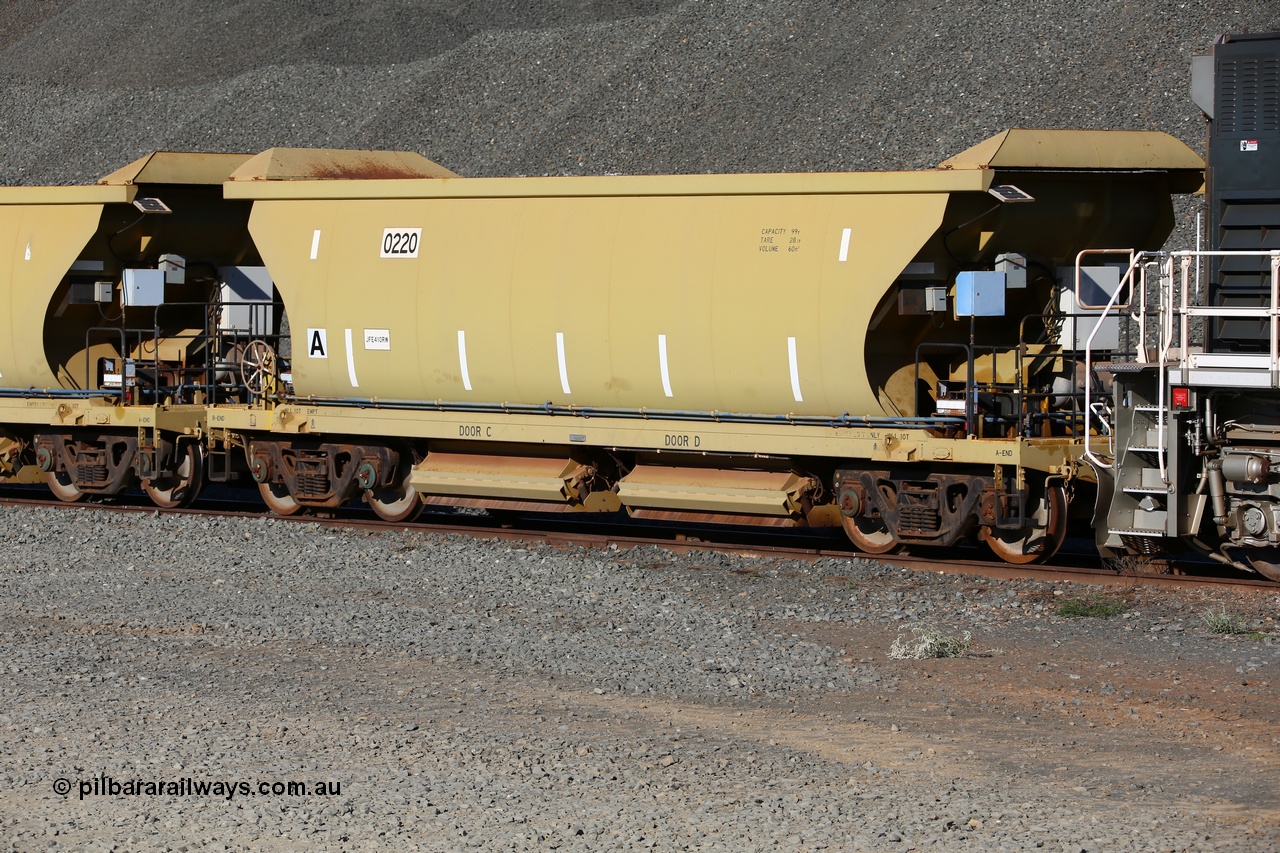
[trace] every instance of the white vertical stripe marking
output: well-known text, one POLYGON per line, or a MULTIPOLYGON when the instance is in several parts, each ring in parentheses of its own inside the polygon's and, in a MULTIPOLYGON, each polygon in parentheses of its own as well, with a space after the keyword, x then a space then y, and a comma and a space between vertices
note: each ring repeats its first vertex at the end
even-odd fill
POLYGON ((313 231, 313 237, 311 246, 310 257, 311 260, 316 260, 318 256, 318 251, 320 242, 321 232, 320 228, 313 231))
POLYGON ((852 229, 850 228, 843 229, 839 255, 839 261, 843 263, 847 261, 852 229))
POLYGON ((31 247, 30 243, 26 244, 24 260, 29 261, 31 260, 31 247))
POLYGON ((788 337, 788 350, 791 384, 795 402, 803 402, 800 385, 798 366, 796 339, 795 337, 788 337))
POLYGON ((670 398, 674 396, 670 385, 667 350, 667 339, 665 334, 658 335, 658 344, 661 376, 663 388, 666 397, 670 398))
POLYGON ((462 379, 465 390, 470 391, 472 390, 471 380, 470 382, 466 349, 465 330, 458 330, 457 334, 459 358, 461 374, 462 379))
POLYGON ((567 368, 564 344, 564 333, 558 331, 556 335, 557 351, 560 377, 563 393, 567 395, 571 393, 567 375, 567 368))
POLYGON ((350 382, 353 388, 359 388, 355 369, 355 365, 352 329, 348 328, 345 331, 346 356, 350 382))

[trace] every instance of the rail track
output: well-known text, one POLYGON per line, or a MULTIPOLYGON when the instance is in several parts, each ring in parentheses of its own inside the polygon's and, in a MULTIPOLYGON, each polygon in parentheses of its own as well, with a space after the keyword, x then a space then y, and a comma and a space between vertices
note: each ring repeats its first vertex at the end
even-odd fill
MULTIPOLYGON (((160 510, 140 492, 128 492, 106 500, 89 501, 74 506, 105 512, 134 513, 143 512, 216 517, 268 517, 288 522, 316 524, 335 528, 378 530, 406 530, 443 535, 459 535, 569 547, 626 550, 649 546, 679 553, 700 551, 809 562, 827 558, 841 560, 867 559, 912 570, 977 576, 998 580, 1034 579, 1046 581, 1067 581, 1106 586, 1183 586, 1206 585, 1275 589, 1275 582, 1248 576, 1215 563, 1191 559, 1129 560, 1120 565, 1108 565, 1089 550, 1089 541, 1069 539, 1050 565, 1016 565, 984 558, 980 546, 948 550, 946 557, 926 549, 873 556, 860 553, 837 531, 731 527, 691 529, 682 525, 631 519, 602 521, 595 518, 559 515, 426 512, 413 523, 389 523, 360 508, 348 508, 286 516, 270 514, 251 491, 230 490, 200 499, 193 507, 160 510)), ((42 496, 36 488, 0 487, 0 506, 70 508, 68 504, 42 496)))

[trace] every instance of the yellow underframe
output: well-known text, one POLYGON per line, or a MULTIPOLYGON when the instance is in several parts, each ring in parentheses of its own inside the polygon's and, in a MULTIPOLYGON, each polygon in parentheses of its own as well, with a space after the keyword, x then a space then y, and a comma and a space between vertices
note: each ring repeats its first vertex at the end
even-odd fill
POLYGON ((210 429, 237 432, 269 431, 278 436, 347 435, 475 442, 477 447, 495 443, 541 446, 617 448, 687 454, 723 454, 739 456, 813 457, 881 462, 932 462, 942 466, 958 464, 1014 465, 1065 476, 1074 470, 1081 455, 1080 445, 1066 438, 1027 440, 934 438, 914 429, 696 422, 653 419, 594 418, 517 414, 477 414, 286 405, 276 408, 273 413, 217 410, 210 416, 210 429), (269 414, 275 422, 268 427, 261 422, 269 414))
POLYGON ((687 455, 705 454, 786 458, 811 457, 867 463, 933 463, 941 467, 953 465, 1012 465, 1060 476, 1077 476, 1082 445, 1067 438, 1021 440, 936 438, 914 429, 696 422, 653 419, 589 418, 519 414, 477 414, 286 405, 271 411, 249 407, 153 406, 114 406, 100 399, 0 399, 0 423, 59 429, 158 429, 164 433, 208 437, 219 441, 235 434, 283 438, 353 435, 472 443, 478 451, 497 444, 571 448, 612 448, 687 455))

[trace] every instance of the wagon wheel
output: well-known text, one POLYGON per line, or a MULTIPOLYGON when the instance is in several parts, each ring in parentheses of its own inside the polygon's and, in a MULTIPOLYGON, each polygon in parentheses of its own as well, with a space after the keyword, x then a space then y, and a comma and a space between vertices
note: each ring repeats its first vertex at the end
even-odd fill
POLYGON ((259 491, 264 502, 269 510, 277 515, 288 516, 298 513, 303 506, 290 494, 287 485, 267 482, 258 484, 259 491))
POLYGON ((66 472, 49 471, 45 475, 47 486, 56 498, 61 501, 71 503, 82 501, 86 498, 86 493, 78 487, 66 472))
POLYGON ((203 485, 203 454, 197 442, 187 441, 179 452, 179 461, 171 473, 144 481, 143 489, 154 504, 162 508, 169 509, 188 506, 196 499, 203 485))
POLYGON ((266 392, 268 383, 274 379, 277 360, 273 348, 264 341, 257 339, 250 342, 245 348, 240 361, 241 378, 245 386, 252 394, 261 395, 266 392))
POLYGON ((841 515, 842 526, 847 536, 858 550, 867 554, 878 555, 889 553, 898 547, 899 543, 881 519, 875 519, 863 516, 851 517, 841 515))
POLYGON ((981 530, 981 536, 996 555, 1006 562, 1017 564, 1028 564, 1042 562, 1055 554, 1065 538, 1067 527, 1067 500, 1064 486, 1060 485, 1045 486, 1037 499, 1033 499, 1028 525, 1009 531, 985 525, 981 530))
POLYGON ((364 490, 365 500, 379 518, 387 522, 396 523, 412 521, 422 512, 425 506, 416 491, 409 483, 409 471, 405 476, 399 486, 391 486, 364 490))
POLYGON ((1248 560, 1249 566, 1266 578, 1273 581, 1280 581, 1280 548, 1271 547, 1258 549, 1249 554, 1248 560))

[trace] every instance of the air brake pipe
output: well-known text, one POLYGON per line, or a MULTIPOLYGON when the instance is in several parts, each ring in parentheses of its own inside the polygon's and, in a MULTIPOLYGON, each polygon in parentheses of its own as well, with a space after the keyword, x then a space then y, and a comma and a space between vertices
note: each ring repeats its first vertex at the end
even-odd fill
POLYGON ((1207 476, 1214 515, 1214 523, 1221 527, 1225 527, 1227 523, 1227 509, 1225 489, 1226 479, 1222 471, 1222 460, 1216 458, 1208 461, 1207 466, 1207 476))
POLYGON ((25 389, 15 388, 0 388, 0 398, 61 398, 82 399, 112 397, 120 396, 117 391, 105 389, 71 390, 61 389, 39 389, 30 387, 25 389))
POLYGON ((1236 569, 1251 573, 1256 573, 1256 570, 1250 566, 1240 562, 1218 552, 1206 549, 1197 549, 1205 556, 1220 563, 1236 569))
POLYGON ((861 426, 914 428, 964 425, 966 419, 955 417, 918 418, 853 416, 846 413, 833 417, 806 415, 760 415, 754 414, 641 409, 636 410, 592 408, 552 405, 477 403, 434 401, 390 400, 370 398, 283 397, 282 402, 298 405, 330 405, 344 407, 402 410, 423 410, 499 414, 528 414, 559 415, 586 418, 627 418, 728 423, 780 423, 851 428, 861 426))

